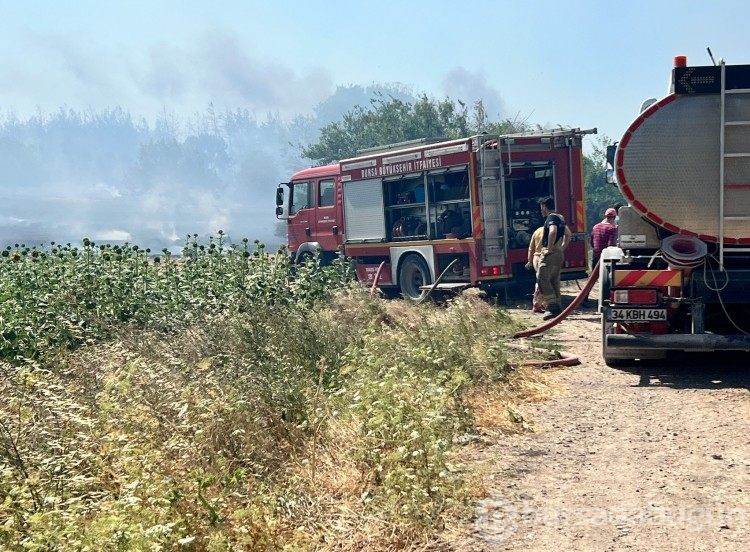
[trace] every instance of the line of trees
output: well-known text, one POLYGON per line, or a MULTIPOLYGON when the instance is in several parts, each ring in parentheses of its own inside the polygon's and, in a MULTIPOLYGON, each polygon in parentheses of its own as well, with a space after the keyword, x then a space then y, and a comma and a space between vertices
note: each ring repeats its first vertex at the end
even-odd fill
MULTIPOLYGON (((369 107, 356 106, 344 115, 340 121, 332 122, 321 129, 319 141, 301 148, 302 155, 316 165, 323 165, 356 156, 358 150, 371 147, 426 137, 458 138, 480 133, 505 134, 540 129, 524 119, 504 119, 496 122, 490 118, 481 100, 474 103, 470 108, 462 102, 449 99, 435 100, 423 95, 413 102, 404 101, 393 97, 387 98, 380 94, 371 99, 369 107)), ((587 203, 586 216, 590 227, 601 219, 605 210, 623 199, 619 190, 605 181, 607 135, 594 138, 591 153, 584 156, 584 174, 587 203)), ((286 225, 281 224, 277 227, 280 235, 284 235, 286 225)))
POLYGON ((367 107, 358 105, 344 115, 340 121, 330 123, 321 129, 319 141, 302 148, 302 155, 318 164, 327 164, 354 156, 361 149, 428 137, 460 138, 483 132, 503 134, 523 131, 531 128, 526 120, 506 119, 492 122, 481 100, 476 101, 470 109, 464 102, 449 99, 436 100, 423 95, 413 102, 404 101, 393 97, 385 97, 378 92, 367 107))

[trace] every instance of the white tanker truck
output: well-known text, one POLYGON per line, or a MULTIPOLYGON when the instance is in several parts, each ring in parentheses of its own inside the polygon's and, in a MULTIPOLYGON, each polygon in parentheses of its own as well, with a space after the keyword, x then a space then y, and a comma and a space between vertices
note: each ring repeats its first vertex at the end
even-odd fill
POLYGON ((663 359, 670 352, 750 351, 750 65, 727 66, 723 61, 709 66, 688 66, 683 55, 676 57, 668 94, 661 99, 644 102, 641 112, 617 144, 607 149, 611 180, 617 184, 629 204, 619 210, 618 246, 605 249, 599 262, 600 306, 602 317, 602 354, 608 365, 628 364, 637 359, 663 359))

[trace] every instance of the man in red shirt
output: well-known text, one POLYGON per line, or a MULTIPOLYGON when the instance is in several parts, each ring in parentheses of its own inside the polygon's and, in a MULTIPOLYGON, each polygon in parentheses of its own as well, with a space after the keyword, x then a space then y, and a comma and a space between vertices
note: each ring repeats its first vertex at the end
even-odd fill
POLYGON ((607 247, 616 245, 617 231, 617 227, 615 224, 615 218, 618 212, 613 208, 608 208, 605 213, 605 218, 601 221, 593 226, 591 234, 590 242, 593 252, 592 265, 592 269, 596 266, 603 250, 607 247))
MULTIPOLYGON (((590 242, 593 251, 591 270, 595 269, 603 251, 606 247, 616 245, 618 228, 615 224, 615 218, 618 212, 613 208, 608 208, 605 213, 605 218, 601 221, 593 226, 591 233, 590 242)), ((584 302, 588 302, 589 299, 588 295, 584 302)))

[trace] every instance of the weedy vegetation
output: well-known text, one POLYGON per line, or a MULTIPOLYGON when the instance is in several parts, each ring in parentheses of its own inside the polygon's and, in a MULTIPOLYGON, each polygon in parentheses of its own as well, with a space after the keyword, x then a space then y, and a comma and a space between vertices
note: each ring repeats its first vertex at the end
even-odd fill
POLYGON ((153 254, 134 245, 110 246, 84 240, 82 246, 10 247, 0 257, 0 548, 7 550, 179 550, 212 551, 449 549, 445 527, 471 519, 480 488, 462 459, 462 451, 480 427, 506 430, 523 427, 524 420, 514 403, 519 395, 545 388, 539 377, 526 379, 513 365, 525 352, 505 345, 519 326, 504 310, 475 295, 464 294, 441 306, 375 298, 352 279, 351 265, 342 257, 329 267, 291 265, 284 250, 270 256, 258 242, 228 246, 221 232, 204 245, 189 236, 181 258, 153 254))

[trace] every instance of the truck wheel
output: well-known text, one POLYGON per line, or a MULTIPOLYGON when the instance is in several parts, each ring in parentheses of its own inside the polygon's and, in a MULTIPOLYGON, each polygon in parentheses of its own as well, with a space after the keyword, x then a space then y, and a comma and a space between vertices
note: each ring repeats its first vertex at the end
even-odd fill
POLYGON ((427 290, 420 289, 421 286, 426 286, 431 284, 431 279, 429 269, 423 258, 417 255, 412 254, 403 259, 399 267, 398 278, 403 297, 413 301, 419 301, 427 294, 427 290))
POLYGON ((297 262, 297 264, 302 265, 303 265, 314 262, 315 261, 315 257, 314 256, 311 252, 307 251, 298 255, 297 262))

